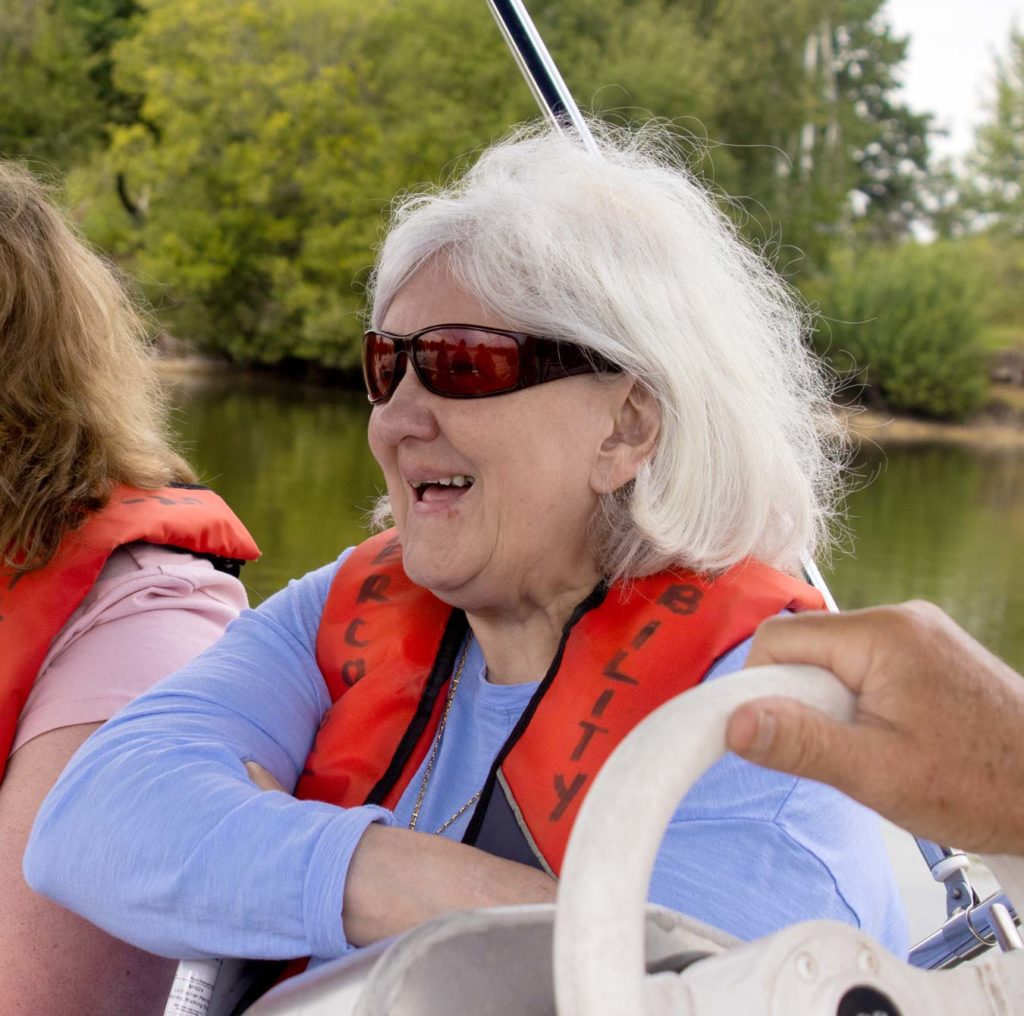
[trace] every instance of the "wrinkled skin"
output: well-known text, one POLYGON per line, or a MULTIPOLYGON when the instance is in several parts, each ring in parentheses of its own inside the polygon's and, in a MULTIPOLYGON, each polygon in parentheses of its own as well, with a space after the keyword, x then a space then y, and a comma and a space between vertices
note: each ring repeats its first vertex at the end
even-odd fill
MULTIPOLYGON (((402 540, 403 566, 410 578, 446 602, 464 610, 486 656, 490 681, 509 682, 540 680, 552 658, 565 620, 602 577, 586 534, 601 497, 633 479, 641 462, 652 452, 658 431, 658 415, 652 399, 626 375, 570 377, 491 398, 451 400, 429 392, 408 368, 389 400, 373 408, 368 434, 371 449, 385 476, 395 524, 402 540), (430 504, 415 490, 415 482, 456 475, 472 477, 472 484, 430 504)), ((404 335, 440 323, 462 323, 508 329, 516 328, 456 285, 443 266, 429 262, 406 282, 385 312, 383 329, 404 335)))
POLYGON ((854 723, 840 724, 788 699, 763 699, 736 709, 727 728, 728 747, 753 762, 833 785, 908 830, 933 840, 980 852, 1024 855, 1024 678, 969 636, 935 605, 918 601, 836 615, 807 614, 769 619, 758 630, 746 666, 805 662, 829 669, 858 695, 854 723))

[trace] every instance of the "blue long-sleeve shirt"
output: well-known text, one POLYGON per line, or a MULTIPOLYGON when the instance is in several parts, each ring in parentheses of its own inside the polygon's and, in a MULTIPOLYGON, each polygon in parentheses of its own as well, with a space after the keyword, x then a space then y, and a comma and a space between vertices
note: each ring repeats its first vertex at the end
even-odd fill
MULTIPOLYGON (((422 781, 421 768, 392 812, 369 806, 347 809, 256 789, 243 765, 255 760, 287 787, 294 787, 330 698, 315 659, 317 631, 326 595, 340 561, 311 573, 239 618, 210 650, 122 710, 79 750, 40 810, 25 857, 25 876, 32 887, 131 943, 164 956, 335 957, 349 951, 341 908, 345 880, 353 850, 370 822, 407 825, 422 781)), ((708 771, 684 799, 665 836, 651 883, 650 898, 749 940, 800 920, 827 917, 858 925, 899 954, 907 949, 904 917, 875 816, 828 787, 765 770, 728 755, 708 771)), ((480 788, 497 753, 537 686, 489 684, 479 647, 472 643, 417 826, 433 833, 480 788)), ((718 660, 708 680, 740 668, 746 645, 718 660)), ((472 814, 469 808, 443 835, 459 840, 472 814)))

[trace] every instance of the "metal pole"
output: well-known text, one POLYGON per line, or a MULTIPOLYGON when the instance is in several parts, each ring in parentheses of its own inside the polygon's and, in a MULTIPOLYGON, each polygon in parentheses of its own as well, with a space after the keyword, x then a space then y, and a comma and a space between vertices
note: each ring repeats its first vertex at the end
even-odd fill
POLYGON ((519 67, 542 111, 561 129, 575 132, 588 150, 598 155, 598 146, 585 120, 521 0, 487 0, 492 12, 519 67))
POLYGON ((806 581, 821 593, 827 609, 831 613, 839 613, 839 608, 829 589, 825 580, 814 561, 809 557, 803 557, 800 562, 806 581))

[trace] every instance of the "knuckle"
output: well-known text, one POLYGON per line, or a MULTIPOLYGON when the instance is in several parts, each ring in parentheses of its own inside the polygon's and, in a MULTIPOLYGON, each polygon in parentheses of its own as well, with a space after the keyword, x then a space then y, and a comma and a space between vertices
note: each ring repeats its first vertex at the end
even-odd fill
POLYGON ((914 641, 918 646, 923 648, 946 642, 957 633, 957 626, 945 612, 935 604, 924 600, 911 600, 906 605, 907 609, 904 620, 904 636, 909 641, 914 641))
POLYGON ((790 722, 784 725, 778 734, 778 747, 787 769, 802 775, 816 771, 821 764, 821 753, 820 740, 814 727, 804 716, 797 715, 790 718, 790 722))
POLYGON ((946 616, 942 610, 932 602, 922 599, 912 599, 900 605, 897 609, 901 611, 902 615, 910 624, 931 626, 944 621, 946 616))
POLYGON ((941 613, 934 605, 925 600, 915 599, 896 604, 892 604, 879 607, 874 613, 873 623, 878 625, 878 629, 891 639, 903 641, 919 638, 922 632, 934 627, 936 615, 941 613))
POLYGON ((769 617, 760 623, 754 633, 754 644, 756 645, 771 642, 778 629, 779 617, 769 617))

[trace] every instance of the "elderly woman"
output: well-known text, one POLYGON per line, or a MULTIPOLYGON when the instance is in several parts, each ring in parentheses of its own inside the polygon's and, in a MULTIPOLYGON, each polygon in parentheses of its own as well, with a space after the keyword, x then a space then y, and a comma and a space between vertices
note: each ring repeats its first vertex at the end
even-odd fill
MULTIPOLYGON (((826 388, 801 340, 801 314, 778 279, 743 245, 695 181, 640 139, 604 136, 600 158, 545 129, 494 146, 453 186, 404 201, 383 246, 374 277, 371 330, 363 338, 370 446, 385 475, 393 531, 375 537, 246 613, 215 647, 113 719, 79 754, 43 808, 25 866, 30 883, 119 936, 164 954, 333 957, 456 908, 551 899, 571 824, 604 758, 642 716, 676 693, 739 668, 758 621, 783 610, 820 606, 818 595, 792 576, 824 535, 837 469, 826 388), (296 793, 261 792, 247 776, 262 770, 296 793)), ((832 917, 861 926, 896 950, 905 948, 903 919, 874 816, 827 787, 770 772, 731 757, 716 765, 682 803, 662 845, 650 898, 748 938, 805 918, 832 917)))

